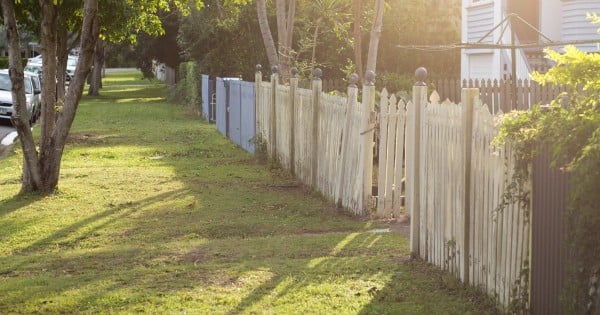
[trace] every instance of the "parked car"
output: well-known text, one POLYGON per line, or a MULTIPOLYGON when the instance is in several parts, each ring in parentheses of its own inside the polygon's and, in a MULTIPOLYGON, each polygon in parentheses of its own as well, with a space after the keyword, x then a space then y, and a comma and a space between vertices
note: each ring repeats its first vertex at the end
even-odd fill
MULTIPOLYGON (((65 73, 67 82, 70 81, 73 77, 76 69, 78 58, 77 56, 69 55, 67 61, 66 71, 65 73)), ((41 74, 42 68, 42 55, 36 56, 38 57, 29 58, 27 64, 25 68, 33 72, 41 74)))
POLYGON ((37 56, 30 58, 28 58, 28 60, 27 64, 42 64, 42 55, 37 55, 37 56))
POLYGON ((67 66, 66 70, 67 78, 66 78, 69 82, 74 76, 78 60, 78 57, 69 55, 68 59, 67 60, 67 66))
MULTIPOLYGON (((41 104, 41 83, 37 74, 30 72, 24 72, 24 86, 26 97, 26 103, 28 118, 31 123, 35 122, 39 116, 41 104)), ((5 69, 0 70, 0 119, 11 119, 14 109, 12 94, 12 84, 7 70, 5 69)))
POLYGON ((41 65, 31 64, 27 64, 29 65, 25 66, 24 71, 33 73, 37 75, 40 79, 41 80, 42 73, 42 69, 41 65))

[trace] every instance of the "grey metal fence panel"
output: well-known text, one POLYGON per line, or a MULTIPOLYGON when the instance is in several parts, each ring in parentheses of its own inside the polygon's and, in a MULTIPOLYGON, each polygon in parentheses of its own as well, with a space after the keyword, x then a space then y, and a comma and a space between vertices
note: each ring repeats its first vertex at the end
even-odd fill
POLYGON ((255 84, 252 82, 241 82, 241 141, 240 145, 247 151, 251 153, 255 153, 254 139, 256 132, 255 96, 255 84))
POLYGON ((241 146, 242 145, 241 132, 241 81, 230 81, 225 83, 229 89, 229 95, 227 128, 228 132, 228 137, 235 143, 241 146))
POLYGON ((535 315, 542 314, 549 315, 565 313, 560 304, 561 291, 565 285, 567 259, 568 255, 565 244, 566 225, 564 221, 568 189, 566 174, 550 168, 550 163, 547 152, 542 152, 535 160, 533 167, 532 222, 531 285, 531 314, 535 315))
POLYGON ((217 130, 224 135, 228 136, 227 125, 227 93, 225 84, 225 80, 221 78, 216 78, 216 120, 217 130))
POLYGON ((209 112, 211 97, 210 89, 209 88, 210 84, 210 80, 208 75, 202 75, 201 78, 201 97, 202 105, 201 103, 202 111, 202 116, 208 121, 210 121, 210 112, 209 112))

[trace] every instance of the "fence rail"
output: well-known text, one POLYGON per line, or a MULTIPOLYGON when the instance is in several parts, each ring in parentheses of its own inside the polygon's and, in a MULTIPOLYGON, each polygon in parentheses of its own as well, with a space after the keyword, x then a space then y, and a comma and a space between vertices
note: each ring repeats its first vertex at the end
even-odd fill
MULTIPOLYGON (((257 72, 255 83, 203 78, 202 101, 213 103, 206 92, 214 91, 216 107, 203 110, 205 117, 215 117, 218 129, 248 151, 254 150, 244 145, 252 142, 263 143, 266 151, 305 184, 319 190, 326 198, 355 214, 364 215, 376 211, 377 216, 388 217, 410 212, 411 226, 411 250, 413 254, 454 274, 463 281, 483 289, 505 306, 520 296, 527 296, 526 271, 538 265, 528 266, 533 251, 539 256, 542 248, 529 240, 533 225, 538 224, 544 213, 533 213, 519 204, 512 203, 499 210, 505 189, 511 180, 514 161, 510 147, 492 147, 491 142, 497 132, 496 120, 505 110, 503 103, 511 98, 505 82, 463 82, 467 87, 457 91, 455 82, 446 80, 435 83, 439 90, 428 97, 427 86, 414 86, 412 100, 406 103, 383 90, 379 99, 379 112, 375 112, 375 87, 369 83, 362 87, 362 101, 358 101, 359 89, 351 81, 346 97, 329 95, 323 91, 324 82, 317 78, 311 81, 310 88, 299 88, 297 79, 292 78, 289 85, 279 84, 277 73, 273 74, 269 82, 263 81, 261 72, 257 72), (203 85, 212 81, 217 86, 213 89, 203 85), (460 99, 463 103, 451 103, 447 98, 460 99), (379 135, 378 148, 374 144, 375 134, 379 135), (374 162, 373 150, 379 153, 374 162), (374 182, 377 190, 371 190, 374 182)), ((562 90, 525 84, 520 87, 521 101, 548 102, 562 90)), ((533 273, 538 280, 549 275, 541 269, 533 273)), ((539 290, 535 292, 535 301, 540 300, 539 290)), ((541 309, 540 305, 532 305, 532 309, 541 309)), ((557 287, 551 298, 556 297, 557 287)), ((536 226, 538 231, 546 227, 536 226)))

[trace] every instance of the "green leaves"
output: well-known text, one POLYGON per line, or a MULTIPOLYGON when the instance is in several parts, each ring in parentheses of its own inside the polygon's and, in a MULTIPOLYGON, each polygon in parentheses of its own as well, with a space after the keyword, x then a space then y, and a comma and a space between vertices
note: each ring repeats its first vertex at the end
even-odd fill
MULTIPOLYGON (((590 297, 586 295, 589 277, 600 260, 600 252, 591 249, 600 248, 600 239, 596 236, 600 226, 600 196, 597 191, 600 186, 600 54, 593 54, 580 51, 573 46, 566 46, 563 53, 551 50, 546 50, 547 57, 557 65, 544 74, 536 72, 532 74, 533 79, 543 85, 549 84, 558 85, 565 91, 547 107, 536 106, 532 111, 508 113, 503 119, 499 135, 495 141, 499 143, 510 141, 517 151, 518 166, 515 170, 517 176, 524 179, 529 177, 529 167, 538 149, 546 146, 550 148, 553 167, 568 172, 571 176, 567 217, 568 244, 575 256, 572 270, 578 270, 577 274, 571 274, 567 300, 576 302, 570 304, 567 313, 584 313, 583 309, 577 308, 588 304, 590 297)), ((596 23, 600 23, 600 18, 596 15, 588 15, 596 23)))

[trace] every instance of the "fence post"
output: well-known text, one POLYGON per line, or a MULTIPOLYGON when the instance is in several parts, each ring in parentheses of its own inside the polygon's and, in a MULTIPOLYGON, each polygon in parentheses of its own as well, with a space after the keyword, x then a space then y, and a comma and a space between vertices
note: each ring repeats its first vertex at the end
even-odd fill
MULTIPOLYGON (((256 71, 255 72, 255 120, 256 136, 260 138, 255 140, 264 141, 261 124, 265 124, 262 120, 262 110, 264 110, 262 107, 262 87, 261 89, 262 83, 262 73, 261 71, 262 67, 259 63, 255 67, 256 71)), ((257 148, 259 144, 257 141, 257 148)))
POLYGON ((461 95, 461 99, 463 106, 463 110, 462 125, 465 129, 464 136, 464 186, 464 192, 463 199, 464 205, 463 218, 463 237, 462 242, 463 248, 460 263, 462 267, 460 271, 463 283, 468 284, 470 280, 469 275, 470 270, 469 266, 471 261, 470 254, 470 227, 471 205, 470 199, 471 191, 471 181, 472 157, 471 155, 472 151, 473 119, 474 105, 475 101, 479 96, 479 88, 463 88, 461 95))
POLYGON ((312 88, 313 95, 312 100, 313 115, 312 124, 312 144, 311 151, 312 149, 311 164, 312 170, 311 177, 312 181, 311 184, 313 188, 317 189, 318 168, 319 148, 318 150, 319 128, 319 124, 320 114, 319 112, 321 104, 322 84, 321 75, 322 77, 322 71, 320 68, 316 68, 313 73, 312 88))
POLYGON ((365 73, 365 83, 363 87, 363 92, 362 99, 364 115, 361 128, 361 132, 363 147, 363 166, 363 197, 362 204, 363 214, 369 214, 373 207, 372 200, 372 181, 373 163, 374 131, 377 117, 374 112, 375 102, 375 87, 374 83, 375 79, 375 73, 370 70, 365 73))
POLYGON ((290 88, 290 93, 289 97, 290 105, 290 132, 289 136, 290 154, 290 170, 291 174, 295 176, 295 123, 296 101, 296 93, 298 85, 298 80, 297 76, 298 70, 295 66, 291 69, 290 88))
POLYGON ((271 84, 271 101, 269 129, 269 133, 270 139, 269 139, 271 151, 270 154, 271 157, 274 158, 278 155, 276 141, 277 143, 277 125, 276 112, 277 108, 276 104, 277 98, 278 76, 278 69, 277 65, 272 67, 271 84))
POLYGON ((421 221, 420 208, 420 181, 421 137, 422 113, 427 103, 427 87, 424 82, 427 76, 427 70, 421 66, 415 72, 416 81, 413 87, 413 103, 408 114, 413 120, 408 127, 407 136, 412 138, 409 142, 413 145, 407 149, 407 160, 406 167, 408 172, 412 175, 410 186, 407 179, 407 191, 406 195, 408 208, 410 216, 410 244, 411 256, 415 258, 420 256, 421 251, 426 250, 420 246, 421 221))

